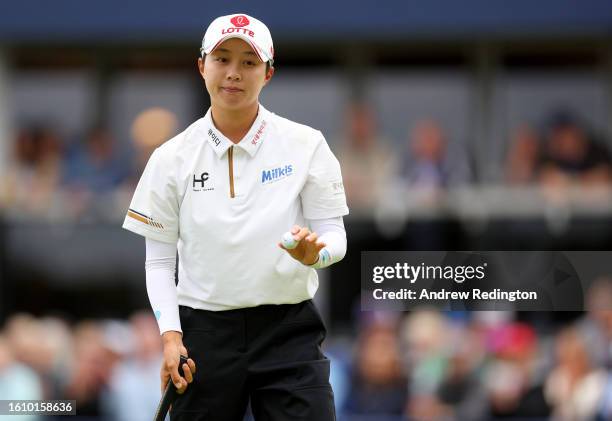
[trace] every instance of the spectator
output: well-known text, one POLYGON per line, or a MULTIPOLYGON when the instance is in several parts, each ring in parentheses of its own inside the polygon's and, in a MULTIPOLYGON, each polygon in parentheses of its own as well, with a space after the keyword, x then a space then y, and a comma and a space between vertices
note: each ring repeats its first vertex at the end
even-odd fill
POLYGON ((448 156, 448 139, 439 123, 433 120, 422 120, 417 122, 410 132, 408 140, 408 150, 401 167, 400 176, 409 187, 432 191, 436 191, 469 181, 469 165, 465 156, 448 156))
POLYGON ((595 280, 588 290, 586 303, 588 312, 578 326, 582 334, 584 334, 594 359, 595 364, 599 367, 607 368, 607 378, 603 396, 597 412, 597 420, 603 420, 612 419, 612 279, 608 277, 602 277, 595 280))
POLYGON ((132 196, 151 154, 156 148, 176 134, 177 126, 177 118, 175 114, 166 109, 157 107, 153 107, 144 110, 136 116, 131 126, 131 132, 132 142, 135 152, 135 156, 127 177, 122 184, 119 191, 120 196, 118 206, 122 211, 129 206, 132 196))
POLYGON ((68 325, 64 320, 54 317, 45 317, 40 320, 41 335, 39 336, 38 347, 43 356, 40 360, 37 370, 44 381, 45 393, 45 397, 49 399, 61 399, 63 391, 68 381, 68 374, 71 367, 73 352, 72 334, 68 325))
POLYGON ((99 200, 103 195, 111 198, 114 192, 127 177, 129 169, 126 158, 118 155, 116 148, 116 141, 107 128, 99 126, 90 130, 85 139, 84 144, 78 146, 68 154, 66 169, 66 175, 64 182, 69 194, 69 212, 74 218, 84 217, 88 219, 101 219, 110 215, 115 216, 116 208, 112 200, 99 200))
POLYGON ((346 113, 345 132, 341 141, 341 147, 338 158, 341 163, 345 190, 351 209, 356 208, 363 210, 370 210, 376 206, 384 189, 391 180, 395 165, 394 157, 389 150, 386 142, 379 134, 374 114, 371 108, 365 103, 354 103, 349 105, 346 113))
POLYGON ((480 420, 486 414, 487 406, 486 394, 482 382, 481 373, 485 355, 484 334, 475 324, 456 324, 449 334, 454 345, 449 351, 448 361, 443 379, 437 391, 433 406, 438 408, 438 413, 446 415, 449 419, 460 420, 480 420))
POLYGON ((83 145, 78 145, 76 150, 72 150, 68 158, 66 180, 67 185, 71 188, 85 190, 94 193, 102 193, 114 189, 125 178, 127 171, 125 160, 117 155, 115 140, 109 130, 102 126, 98 126, 91 129, 87 135, 83 145))
POLYGON ((543 379, 538 376, 536 362, 538 347, 536 333, 531 326, 520 323, 513 323, 502 327, 493 331, 490 338, 490 345, 493 357, 487 368, 485 383, 488 395, 490 417, 497 419, 517 419, 528 418, 543 419, 549 416, 550 409, 544 397, 543 386, 543 379))
POLYGON ((110 391, 109 400, 111 415, 111 419, 119 421, 127 421, 150 420, 152 415, 155 411, 161 394, 159 388, 159 368, 162 362, 162 349, 158 326, 153 316, 148 312, 141 312, 132 316, 130 320, 130 336, 134 338, 134 347, 132 353, 119 363, 113 371, 110 381, 110 391))
POLYGON ((345 407, 346 415, 375 415, 379 416, 398 415, 403 414, 407 396, 407 382, 402 370, 397 333, 393 325, 375 322, 371 324, 362 332, 358 343, 355 369, 352 375, 350 390, 345 407))
POLYGON ((17 216, 46 216, 54 202, 62 171, 61 160, 61 143, 57 133, 51 127, 25 127, 19 131, 14 144, 13 157, 13 164, 4 176, 3 185, 0 189, 4 191, 2 200, 12 211, 17 216))
MULTIPOLYGON (((16 360, 14 352, 7 341, 0 335, 0 397, 4 400, 38 400, 43 398, 40 381, 38 377, 34 371, 25 365, 16 360)), ((13 415, 5 417, 13 421, 33 421, 39 418, 35 416, 20 416, 13 415)))
POLYGON ((44 340, 45 332, 40 320, 28 314, 14 314, 7 322, 5 326, 5 331, 6 339, 14 353, 16 359, 21 363, 33 369, 40 375, 46 372, 50 355, 47 348, 44 340))
POLYGON ((587 313, 578 326, 580 330, 588 341, 590 351, 595 363, 600 366, 612 368, 612 278, 608 277, 600 277, 591 284, 587 292, 586 299, 586 305, 587 313))
POLYGON ((577 184, 584 186, 597 186, 609 184, 612 173, 611 162, 609 151, 602 145, 596 143, 583 126, 575 117, 566 112, 559 112, 553 116, 547 135, 542 160, 539 169, 539 177, 541 182, 546 185, 562 187, 577 184))
POLYGON ((71 357, 72 337, 67 325, 62 321, 50 317, 39 319, 27 314, 15 314, 7 322, 5 328, 6 339, 11 346, 20 362, 26 365, 35 371, 41 382, 41 389, 45 399, 58 399, 67 381, 67 374, 71 357))
POLYGON ((536 182, 536 171, 540 156, 540 142, 537 134, 532 128, 527 125, 522 125, 514 134, 511 143, 509 151, 506 159, 505 178, 506 183, 513 185, 524 185, 536 182))
MULTIPOLYGON (((410 131, 399 175, 402 185, 407 188, 409 196, 407 206, 424 209, 429 214, 440 208, 445 198, 446 189, 461 185, 469 180, 469 168, 467 157, 456 150, 452 157, 449 153, 448 138, 438 122, 431 120, 421 120, 416 123, 410 131)), ((435 219, 421 219, 418 224, 414 224, 405 233, 403 240, 403 247, 410 250, 438 250, 447 248, 450 237, 446 227, 435 219)))
POLYGON ((64 392, 65 398, 78 401, 78 415, 102 417, 104 413, 104 401, 108 388, 108 383, 114 359, 105 347, 104 342, 103 331, 99 325, 93 322, 86 321, 78 324, 74 332, 74 361, 68 384, 64 392))
POLYGON ((139 179, 152 152, 163 143, 175 135, 177 128, 177 118, 175 114, 163 108, 156 107, 143 110, 134 120, 131 127, 131 134, 134 146, 136 150, 136 158, 133 176, 134 188, 139 179))
POLYGON ((449 329, 447 321, 440 312, 431 310, 414 311, 404 320, 401 332, 403 347, 406 351, 404 358, 404 362, 410 373, 409 382, 410 395, 407 405, 407 413, 416 420, 424 420, 439 419, 450 415, 447 407, 437 399, 436 394, 444 379, 447 362, 446 347, 450 345, 447 341, 449 337, 449 329))
POLYGON ((594 419, 603 404, 605 386, 609 376, 605 370, 593 364, 593 359, 589 352, 589 346, 581 332, 577 328, 572 326, 561 331, 556 340, 556 365, 546 380, 545 391, 547 400, 553 408, 554 419, 565 421, 594 419))

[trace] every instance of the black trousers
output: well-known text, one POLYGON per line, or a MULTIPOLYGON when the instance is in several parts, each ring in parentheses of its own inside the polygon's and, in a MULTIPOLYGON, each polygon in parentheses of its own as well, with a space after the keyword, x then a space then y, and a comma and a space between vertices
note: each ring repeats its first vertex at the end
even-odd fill
POLYGON ((175 401, 170 414, 172 421, 242 421, 250 399, 252 413, 256 421, 310 420, 315 421, 335 421, 333 394, 329 381, 330 363, 321 350, 320 346, 326 335, 326 329, 312 299, 298 304, 266 305, 250 308, 213 312, 180 306, 180 316, 183 333, 183 343, 197 366, 194 382, 190 384, 186 392, 175 401))

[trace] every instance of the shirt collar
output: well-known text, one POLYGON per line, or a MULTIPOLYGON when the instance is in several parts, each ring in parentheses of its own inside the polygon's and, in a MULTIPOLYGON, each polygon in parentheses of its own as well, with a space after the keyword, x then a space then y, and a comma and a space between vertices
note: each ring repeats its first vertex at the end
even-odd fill
POLYGON ((205 123, 204 128, 205 135, 208 142, 219 158, 234 144, 218 130, 213 123, 211 110, 210 107, 204 118, 205 123))
POLYGON ((225 136, 216 128, 212 119, 210 107, 204 118, 205 122, 205 135, 209 143, 219 158, 232 146, 240 147, 244 150, 252 157, 254 156, 265 139, 268 132, 268 128, 270 123, 270 117, 271 113, 264 108, 260 103, 256 119, 247 133, 239 143, 235 144, 225 136))

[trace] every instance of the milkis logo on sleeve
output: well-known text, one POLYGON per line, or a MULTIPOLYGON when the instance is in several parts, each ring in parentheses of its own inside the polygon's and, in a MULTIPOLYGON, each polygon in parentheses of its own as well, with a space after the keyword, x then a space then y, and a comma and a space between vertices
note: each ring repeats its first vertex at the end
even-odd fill
POLYGON ((250 22, 247 17, 242 15, 238 15, 233 17, 230 21, 235 27, 226 28, 222 29, 222 35, 231 34, 244 34, 254 38, 255 34, 252 30, 245 28, 245 26, 249 26, 250 22))
POLYGON ((288 164, 283 166, 266 169, 263 170, 261 176, 261 183, 264 185, 273 183, 286 178, 294 174, 293 164, 288 164))

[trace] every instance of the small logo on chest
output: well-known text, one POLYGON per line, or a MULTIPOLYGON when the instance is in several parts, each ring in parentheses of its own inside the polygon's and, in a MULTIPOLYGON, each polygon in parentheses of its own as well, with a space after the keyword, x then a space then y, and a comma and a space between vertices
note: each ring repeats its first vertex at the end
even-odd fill
POLYGON ((210 177, 208 172, 204 172, 199 175, 193 174, 193 182, 192 186, 194 191, 210 191, 214 190, 214 186, 212 186, 212 182, 208 180, 210 177))

